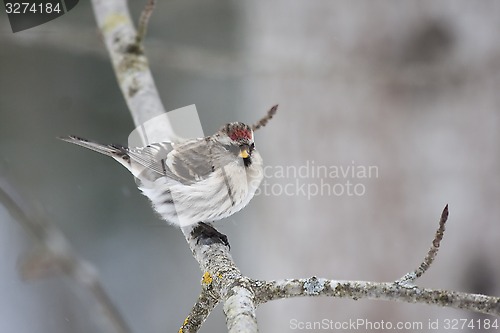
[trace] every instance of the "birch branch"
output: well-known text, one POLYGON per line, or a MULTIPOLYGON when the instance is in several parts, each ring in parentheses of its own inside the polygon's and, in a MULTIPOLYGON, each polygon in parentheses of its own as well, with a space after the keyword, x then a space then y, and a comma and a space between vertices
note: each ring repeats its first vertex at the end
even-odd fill
MULTIPOLYGON (((148 61, 142 50, 142 46, 136 44, 137 40, 142 40, 144 36, 138 36, 133 26, 125 0, 92 0, 95 16, 113 65, 119 84, 136 126, 140 126, 146 121, 165 112, 148 66, 148 61)), ((227 324, 231 332, 235 332, 242 327, 248 328, 248 332, 256 331, 255 307, 253 303, 253 292, 248 292, 245 288, 248 279, 243 277, 231 258, 227 247, 220 244, 202 245, 189 229, 182 230, 186 239, 203 272, 210 274, 213 283, 221 299, 225 301, 224 310, 226 314, 227 324), (238 307, 242 304, 247 304, 246 308, 238 307)), ((198 322, 202 322, 211 311, 212 303, 197 302, 192 311, 182 326, 180 331, 196 331, 199 327, 198 322), (202 314, 202 318, 195 316, 196 312, 202 314)), ((174 133, 170 125, 167 129, 174 133)), ((146 31, 144 26, 141 31, 146 31)))
MULTIPOLYGON (((142 45, 137 43, 143 39, 136 32, 125 0, 92 0, 93 11, 99 28, 114 68, 118 83, 134 122, 137 127, 141 126, 147 121, 166 113, 152 76, 147 58, 144 53, 142 45)), ((168 120, 161 124, 162 131, 171 142, 179 140, 168 120)), ((159 119, 166 119, 164 116, 159 119)))
MULTIPOLYGON (((195 227, 182 229, 187 242, 203 273, 202 291, 192 310, 178 332, 197 332, 204 321, 219 302, 223 302, 227 325, 230 332, 257 332, 256 306, 271 300, 301 296, 325 296, 358 299, 362 298, 390 300, 406 302, 431 304, 468 310, 500 316, 500 299, 496 297, 451 291, 420 288, 411 284, 420 276, 425 273, 434 260, 443 234, 448 213, 447 206, 442 215, 439 228, 432 246, 421 265, 414 271, 407 274, 397 281, 380 283, 374 282, 329 280, 315 277, 307 279, 291 279, 275 281, 258 281, 242 275, 229 253, 229 248, 221 242, 209 242, 201 241, 195 227)), ((147 60, 137 40, 142 40, 144 36, 138 36, 133 27, 124 0, 93 0, 94 10, 117 76, 119 84, 129 107, 136 126, 156 115, 164 111, 149 70, 147 60)), ((273 107, 266 116, 254 125, 254 129, 264 126, 274 113, 273 107)))
MULTIPOLYGON (((204 272, 202 283, 204 288, 208 288, 216 299, 224 302, 224 312, 226 316, 226 322, 229 332, 257 332, 256 305, 254 301, 255 295, 251 288, 252 280, 242 275, 240 271, 234 262, 229 252, 229 247, 222 244, 214 242, 209 244, 203 244, 197 235, 196 230, 197 227, 187 227, 182 229, 194 257, 197 261, 202 272, 204 272)), ((179 332, 197 332, 198 327, 194 324, 196 317, 193 310, 180 328, 179 332)), ((205 312, 210 307, 206 306, 205 312)))

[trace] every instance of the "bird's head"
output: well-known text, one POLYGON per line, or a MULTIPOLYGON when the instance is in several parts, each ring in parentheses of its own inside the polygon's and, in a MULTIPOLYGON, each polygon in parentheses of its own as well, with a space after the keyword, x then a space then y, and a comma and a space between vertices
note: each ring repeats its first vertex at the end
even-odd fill
POLYGON ((233 152, 243 159, 247 167, 251 162, 251 156, 253 151, 255 147, 254 142, 253 131, 250 126, 240 122, 235 122, 224 125, 218 132, 218 137, 221 143, 227 147, 227 149, 233 152))

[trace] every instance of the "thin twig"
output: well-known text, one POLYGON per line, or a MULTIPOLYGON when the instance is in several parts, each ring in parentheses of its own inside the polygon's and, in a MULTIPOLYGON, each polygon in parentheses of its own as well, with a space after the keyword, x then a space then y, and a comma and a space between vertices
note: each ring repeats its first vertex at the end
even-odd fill
POLYGON ((136 45, 141 46, 143 42, 147 32, 147 30, 149 23, 150 18, 154 10, 156 2, 155 0, 148 0, 148 1, 139 19, 137 32, 136 39, 136 45))
POLYGON ((252 126, 252 130, 254 130, 254 131, 259 129, 262 127, 266 126, 266 125, 270 119, 274 118, 273 117, 276 113, 278 108, 278 104, 276 104, 268 110, 267 114, 256 123, 252 126))
POLYGON ((447 204, 442 212, 441 217, 439 222, 439 226, 436 232, 431 246, 422 263, 413 271, 406 274, 402 277, 394 282, 400 285, 412 287, 414 281, 423 275, 429 268, 437 255, 439 249, 440 243, 443 238, 445 229, 445 224, 448 218, 449 212, 447 204))

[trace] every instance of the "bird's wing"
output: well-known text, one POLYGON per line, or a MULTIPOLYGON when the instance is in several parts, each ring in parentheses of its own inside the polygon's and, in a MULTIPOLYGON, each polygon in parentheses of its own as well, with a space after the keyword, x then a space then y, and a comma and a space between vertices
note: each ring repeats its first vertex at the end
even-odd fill
POLYGON ((136 163, 144 167, 143 172, 147 172, 144 175, 147 179, 154 180, 162 176, 165 176, 172 179, 187 185, 201 180, 205 178, 214 170, 214 166, 212 162, 211 142, 205 139, 197 139, 179 144, 174 144, 167 142, 151 144, 143 148, 128 148, 128 154, 131 160, 131 164, 136 163))

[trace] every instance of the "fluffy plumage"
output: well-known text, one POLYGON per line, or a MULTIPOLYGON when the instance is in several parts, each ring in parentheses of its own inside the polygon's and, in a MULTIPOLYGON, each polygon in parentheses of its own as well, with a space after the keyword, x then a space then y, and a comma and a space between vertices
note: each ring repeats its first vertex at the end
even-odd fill
POLYGON ((175 143, 166 142, 154 143, 142 148, 130 148, 118 145, 105 145, 74 136, 62 137, 61 139, 87 148, 112 157, 128 169, 138 179, 138 187, 150 200, 154 208, 164 220, 173 225, 183 227, 199 222, 209 222, 222 219, 231 215, 245 207, 253 197, 263 177, 262 160, 254 146, 253 131, 248 125, 236 122, 225 125, 212 136, 175 143))

